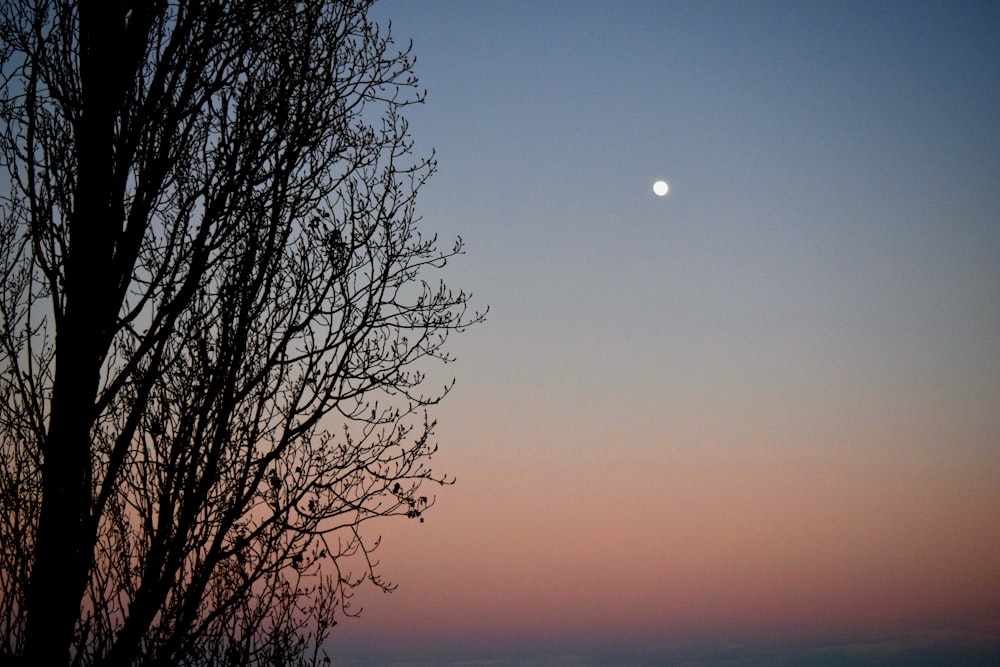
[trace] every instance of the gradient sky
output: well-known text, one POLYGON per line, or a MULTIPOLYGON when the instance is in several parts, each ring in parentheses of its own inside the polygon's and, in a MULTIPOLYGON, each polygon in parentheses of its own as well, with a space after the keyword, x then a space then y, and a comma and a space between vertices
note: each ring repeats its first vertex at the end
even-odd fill
POLYGON ((438 411, 441 450, 433 465, 458 477, 423 523, 385 523, 381 573, 400 585, 393 595, 359 592, 363 618, 339 625, 333 654, 373 662, 539 659, 554 664, 738 660, 765 664, 796 663, 851 664, 904 644, 926 660, 934 643, 986 637, 991 657, 1000 655, 1000 6, 995 2, 553 2, 386 0, 374 9, 403 41, 412 37, 427 103, 408 114, 419 149, 436 148, 441 168, 419 201, 426 229, 466 239, 468 254, 447 270, 447 278, 492 308, 488 323, 455 341, 457 389, 438 411), (672 186, 666 198, 654 197, 650 185, 662 177, 672 186))

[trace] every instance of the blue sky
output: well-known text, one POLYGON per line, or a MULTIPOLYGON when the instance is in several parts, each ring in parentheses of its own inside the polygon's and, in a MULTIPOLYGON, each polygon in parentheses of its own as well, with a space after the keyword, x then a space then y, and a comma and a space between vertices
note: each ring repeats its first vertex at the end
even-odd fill
MULTIPOLYGON (((429 103, 412 114, 416 139, 438 150, 442 169, 421 203, 429 225, 464 236, 470 245, 468 285, 492 304, 498 324, 469 341, 479 348, 491 333, 516 345, 508 327, 557 335, 572 328, 581 356, 597 346, 616 357, 613 368, 580 369, 616 375, 632 360, 689 352, 715 355, 711 340, 740 338, 740 345, 723 346, 752 370, 800 361, 788 347, 771 345, 777 334, 811 358, 815 346, 840 359, 862 347, 859 372, 868 372, 872 356, 898 367, 944 342, 954 354, 925 361, 924 375, 940 376, 939 365, 997 369, 997 311, 983 311, 983 298, 996 293, 1000 244, 997 228, 998 68, 990 8, 864 3, 612 3, 383 3, 400 36, 414 34, 419 72, 430 91, 429 103), (669 180, 673 193, 661 202, 648 190, 655 176, 669 180), (972 348, 993 356, 986 367, 972 348)), ((551 368, 548 383, 583 380, 542 352, 551 368)), ((507 362, 521 349, 489 355, 514 373, 523 366, 507 362)))
POLYGON ((427 102, 409 113, 418 149, 436 149, 440 168, 418 202, 426 229, 466 239, 468 253, 445 274, 492 308, 488 323, 455 342, 457 389, 440 411, 441 466, 458 476, 421 527, 386 525, 383 566, 401 587, 393 596, 367 598, 364 617, 346 627, 338 641, 363 653, 375 641, 399 659, 418 654, 417 646, 492 645, 582 644, 584 636, 606 648, 705 641, 873 636, 889 631, 927 638, 945 632, 1000 632, 1000 309, 1000 4, 981 2, 489 2, 385 0, 372 11, 402 40, 412 38, 427 102), (666 198, 654 197, 650 185, 662 177, 672 186, 666 198))

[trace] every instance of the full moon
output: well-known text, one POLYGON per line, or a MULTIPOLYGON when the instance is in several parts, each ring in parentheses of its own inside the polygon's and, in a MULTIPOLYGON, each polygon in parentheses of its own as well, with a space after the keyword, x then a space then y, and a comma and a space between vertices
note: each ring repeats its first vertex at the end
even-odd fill
POLYGON ((661 197, 665 196, 669 192, 669 188, 668 184, 664 181, 660 180, 661 181, 656 181, 653 185, 653 190, 656 195, 661 197))

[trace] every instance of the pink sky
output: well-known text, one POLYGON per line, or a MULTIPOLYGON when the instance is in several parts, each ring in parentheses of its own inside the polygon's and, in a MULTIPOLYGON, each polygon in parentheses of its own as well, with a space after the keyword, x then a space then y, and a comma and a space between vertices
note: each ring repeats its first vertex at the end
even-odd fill
POLYGON ((367 607, 363 618, 343 628, 345 640, 376 636, 418 647, 451 639, 458 644, 504 638, 509 644, 598 642, 638 644, 675 637, 680 640, 851 635, 860 632, 969 627, 997 618, 1000 606, 1000 495, 993 470, 869 455, 846 461, 827 453, 808 460, 721 461, 706 453, 662 454, 616 464, 610 447, 607 460, 565 465, 557 471, 510 465, 456 467, 461 485, 445 490, 425 524, 396 525, 387 535, 381 556, 386 574, 401 585, 392 596, 360 596, 367 607))

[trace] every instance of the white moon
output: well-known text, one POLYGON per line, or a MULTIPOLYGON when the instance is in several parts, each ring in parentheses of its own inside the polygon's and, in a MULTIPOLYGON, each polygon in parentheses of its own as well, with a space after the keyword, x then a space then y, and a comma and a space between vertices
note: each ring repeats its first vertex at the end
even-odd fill
POLYGON ((665 181, 659 180, 661 181, 656 181, 653 185, 653 190, 656 195, 662 197, 666 195, 669 191, 669 186, 665 181))

